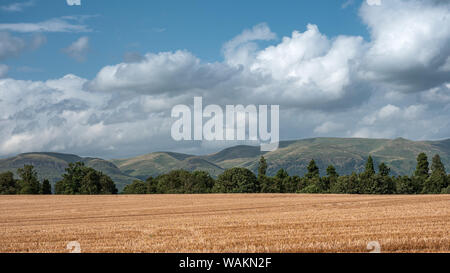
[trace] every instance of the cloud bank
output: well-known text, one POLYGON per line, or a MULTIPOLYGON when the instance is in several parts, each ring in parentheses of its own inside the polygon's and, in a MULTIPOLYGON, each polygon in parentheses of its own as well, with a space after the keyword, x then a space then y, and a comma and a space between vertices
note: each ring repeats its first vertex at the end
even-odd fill
MULTIPOLYGON (((178 103, 192 104, 193 96, 204 96, 204 104, 280 104, 280 138, 287 139, 321 136, 433 139, 450 137, 450 91, 450 3, 442 1, 391 0, 375 5, 364 2, 360 8, 360 15, 370 32, 370 41, 358 36, 344 36, 328 37, 320 31, 320 26, 310 24, 279 40, 265 23, 246 30, 222 46, 224 61, 214 63, 204 62, 188 51, 149 53, 141 56, 130 58, 126 62, 103 67, 93 79, 83 79, 71 74, 59 79, 43 81, 21 81, 10 79, 0 79, 0 155, 4 156, 27 151, 56 151, 110 157, 120 157, 158 150, 174 150, 188 152, 207 152, 215 149, 210 144, 186 142, 176 143, 170 139, 170 109, 178 103), (273 44, 261 49, 258 41, 268 41, 273 44)), ((88 40, 82 42, 81 38, 66 50, 75 54, 87 48, 88 40)), ((17 45, 0 47, 0 55, 15 55, 13 48, 20 48, 20 41, 17 45)))

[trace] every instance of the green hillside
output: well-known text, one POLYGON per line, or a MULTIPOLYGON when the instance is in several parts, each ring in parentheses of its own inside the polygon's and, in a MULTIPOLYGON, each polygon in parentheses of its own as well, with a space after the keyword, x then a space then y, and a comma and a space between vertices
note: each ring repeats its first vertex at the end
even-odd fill
POLYGON ((158 152, 139 156, 134 158, 126 159, 112 160, 111 162, 118 166, 121 171, 126 174, 132 176, 142 179, 145 179, 150 176, 155 176, 177 169, 182 169, 190 171, 201 170, 209 172, 211 175, 216 176, 223 172, 223 169, 215 164, 207 160, 200 157, 189 155, 176 153, 162 152, 158 152))
POLYGON ((5 159, 0 159, 0 172, 11 171, 16 174, 17 169, 21 168, 25 165, 33 165, 38 173, 38 177, 40 180, 47 179, 53 184, 62 179, 62 174, 63 174, 69 163, 78 162, 84 162, 86 166, 91 167, 108 175, 112 178, 119 190, 120 190, 126 185, 137 179, 136 178, 126 175, 111 162, 97 158, 83 158, 76 155, 53 153, 26 153, 17 155, 17 156, 5 159))
MULTIPOLYGON (((415 168, 417 155, 421 152, 425 152, 431 162, 431 157, 435 154, 439 154, 447 169, 450 170, 450 140, 436 141, 411 141, 403 138, 393 139, 332 138, 314 138, 294 141, 282 141, 278 150, 271 152, 263 153, 268 163, 268 174, 273 175, 281 168, 286 169, 290 175, 303 175, 306 171, 306 167, 310 160, 314 159, 321 170, 322 176, 328 165, 333 164, 340 174, 348 174, 362 171, 368 156, 372 155, 376 164, 384 162, 390 167, 394 175, 411 175, 415 168)), ((207 170, 215 177, 225 169, 233 167, 247 167, 256 173, 259 158, 261 154, 259 146, 249 146, 241 145, 225 149, 210 155, 200 156, 160 152, 145 155, 133 158, 113 161, 124 173, 143 179, 149 176, 155 176, 175 169, 198 170, 207 170)))
MULTIPOLYGON (((268 174, 273 175, 281 168, 286 169, 290 175, 303 175, 306 171, 306 167, 311 159, 315 160, 323 175, 328 165, 333 164, 340 175, 363 171, 367 156, 372 155, 376 164, 384 162, 390 167, 393 175, 411 175, 415 168, 417 155, 421 152, 426 152, 431 163, 431 157, 435 154, 439 154, 447 170, 450 171, 450 139, 439 141, 412 141, 401 138, 395 139, 330 138, 314 138, 294 141, 282 141, 277 151, 263 153, 268 163, 268 174)), ((115 182, 120 190, 137 178, 143 180, 150 176, 156 176, 177 169, 184 169, 189 171, 202 170, 209 172, 212 176, 216 177, 229 167, 245 167, 256 173, 261 152, 259 146, 249 146, 241 145, 228 148, 213 154, 201 156, 169 152, 157 152, 126 159, 117 159, 109 161, 97 158, 84 158, 76 155, 53 153, 28 153, 5 159, 0 159, 0 172, 9 171, 15 171, 27 164, 35 166, 40 179, 47 178, 53 183, 60 180, 69 162, 83 161, 88 166, 103 172, 111 177, 115 182)))

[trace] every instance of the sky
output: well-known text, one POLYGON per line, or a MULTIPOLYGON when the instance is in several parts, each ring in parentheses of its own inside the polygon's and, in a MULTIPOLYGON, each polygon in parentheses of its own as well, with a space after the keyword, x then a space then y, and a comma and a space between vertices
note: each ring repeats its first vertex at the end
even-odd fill
POLYGON ((235 141, 175 141, 170 137, 172 107, 178 104, 192 104, 194 96, 202 96, 205 104, 280 105, 280 139, 285 140, 318 137, 337 137, 402 138, 417 140, 450 139, 450 2, 443 0, 241 1, 210 1, 30 0, 1 0, 0 5, 0 158, 26 152, 50 151, 108 158, 125 158, 156 151, 173 151, 198 154, 210 153, 239 143, 235 141))

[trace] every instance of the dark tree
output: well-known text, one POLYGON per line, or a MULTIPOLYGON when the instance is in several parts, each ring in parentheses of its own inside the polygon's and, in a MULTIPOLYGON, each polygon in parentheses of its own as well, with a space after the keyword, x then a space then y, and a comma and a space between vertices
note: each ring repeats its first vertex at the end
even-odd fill
POLYGON ((224 171, 218 178, 215 185, 215 192, 226 193, 254 193, 259 192, 260 188, 256 176, 249 170, 245 168, 232 168, 224 171))
POLYGON ((78 162, 74 163, 69 163, 68 167, 65 174, 63 174, 63 179, 55 184, 55 194, 69 194, 67 195, 76 194, 117 194, 117 189, 114 183, 110 177, 92 168, 85 166, 83 162, 78 162))
POLYGON ((432 161, 432 167, 431 165, 432 172, 430 176, 426 180, 423 186, 423 188, 422 193, 429 194, 438 194, 442 192, 442 190, 448 186, 447 175, 444 166, 441 161, 440 156, 436 154, 433 158, 432 161))
POLYGON ((213 187, 215 183, 214 179, 212 178, 208 172, 202 171, 194 171, 192 174, 192 179, 193 177, 194 184, 191 191, 193 193, 211 193, 213 187))
POLYGON ((8 171, 9 172, 1 173, 0 174, 0 194, 5 195, 9 195, 16 194, 17 192, 17 184, 15 178, 14 180, 14 175, 12 172, 8 171))
POLYGON ((365 171, 364 173, 366 177, 370 177, 374 175, 375 173, 374 164, 373 160, 371 156, 369 156, 365 166, 365 171))
POLYGON ((99 194, 101 191, 100 177, 100 173, 99 173, 93 169, 89 169, 83 177, 82 177, 80 185, 79 193, 84 195, 99 194))
POLYGON ((279 189, 278 190, 279 185, 276 184, 275 178, 267 176, 260 176, 259 178, 258 176, 258 181, 260 184, 261 192, 264 193, 277 193, 279 189))
POLYGON ((260 158, 258 170, 258 178, 262 176, 265 176, 266 175, 267 167, 267 163, 264 157, 265 156, 261 156, 260 158))
POLYGON ((418 177, 425 179, 428 177, 429 173, 429 165, 427 157, 425 153, 420 153, 417 158, 417 164, 416 169, 414 175, 418 177))
POLYGON ((100 187, 101 185, 100 192, 102 194, 117 194, 118 192, 118 190, 115 184, 111 178, 105 174, 104 174, 100 172, 100 187))
POLYGON ((48 179, 44 179, 42 183, 41 195, 42 194, 47 195, 52 194, 51 185, 48 179))
POLYGON ((144 182, 139 180, 135 180, 130 184, 125 186, 122 193, 125 194, 146 194, 147 190, 147 186, 144 182))
POLYGON ((154 178, 150 176, 146 179, 147 189, 146 193, 150 194, 154 194, 158 193, 158 183, 157 179, 154 178))
POLYGON ((307 172, 305 176, 309 179, 316 178, 314 177, 319 177, 319 169, 316 164, 314 160, 315 159, 312 159, 309 164, 307 168, 307 172))
POLYGON ((441 160, 440 156, 437 153, 432 159, 431 171, 433 172, 436 171, 440 171, 445 174, 446 174, 446 171, 444 165, 441 160))
POLYGON ((329 165, 326 170, 326 173, 328 177, 332 177, 337 178, 339 176, 334 166, 333 165, 329 165))
POLYGON ((38 179, 37 174, 37 173, 32 165, 24 165, 24 167, 17 170, 18 175, 20 179, 19 179, 18 183, 20 188, 18 192, 20 194, 39 194, 41 189, 41 186, 38 179))
POLYGON ((383 162, 379 165, 379 174, 384 177, 386 177, 390 175, 390 171, 391 171, 389 167, 383 162))

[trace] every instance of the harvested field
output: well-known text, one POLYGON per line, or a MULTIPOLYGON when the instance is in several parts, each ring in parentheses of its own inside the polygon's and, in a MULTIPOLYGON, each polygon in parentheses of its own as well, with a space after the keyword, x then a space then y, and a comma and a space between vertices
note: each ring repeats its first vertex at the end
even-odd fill
POLYGON ((382 252, 450 252, 450 195, 382 196, 350 195, 257 194, 213 194, 207 195, 140 195, 94 196, 0 196, 0 252, 70 252, 65 248, 70 241, 78 241, 82 252, 368 252, 367 243, 378 240, 382 252))

